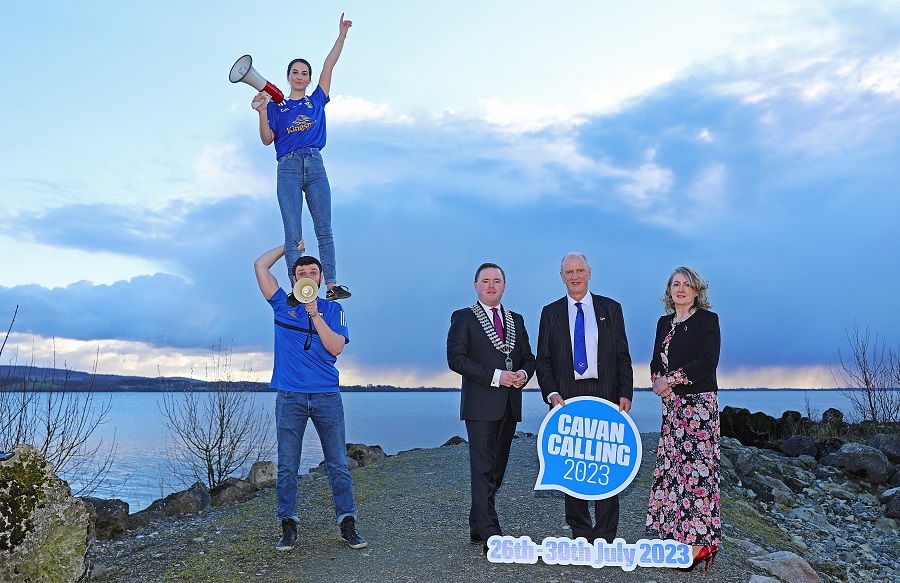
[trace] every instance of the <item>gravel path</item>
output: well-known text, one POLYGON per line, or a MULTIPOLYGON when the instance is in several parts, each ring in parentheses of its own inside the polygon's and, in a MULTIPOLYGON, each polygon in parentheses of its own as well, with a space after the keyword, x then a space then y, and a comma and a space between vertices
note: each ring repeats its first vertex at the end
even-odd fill
MULTIPOLYGON (((691 573, 659 568, 638 568, 630 573, 615 567, 599 568, 538 564, 494 564, 487 561, 479 547, 468 542, 469 477, 467 445, 408 451, 353 472, 360 532, 371 543, 366 550, 352 550, 340 539, 326 479, 300 485, 300 524, 298 546, 286 554, 273 549, 281 530, 275 519, 275 490, 265 490, 247 502, 135 531, 126 540, 98 543, 92 553, 95 563, 93 580, 116 582, 175 581, 245 582, 330 581, 369 583, 387 581, 507 582, 676 581, 702 580, 746 583, 754 573, 765 574, 747 562, 736 541, 745 539, 770 550, 794 550, 768 518, 726 486, 722 496, 725 543, 708 575, 701 567, 691 573)), ((562 494, 533 490, 538 468, 535 437, 514 440, 505 484, 498 495, 498 511, 505 533, 516 536, 527 535, 537 542, 548 536, 571 536, 564 519, 562 494)), ((638 477, 622 495, 619 536, 631 543, 642 537, 647 495, 658 435, 644 434, 644 457, 638 477)))

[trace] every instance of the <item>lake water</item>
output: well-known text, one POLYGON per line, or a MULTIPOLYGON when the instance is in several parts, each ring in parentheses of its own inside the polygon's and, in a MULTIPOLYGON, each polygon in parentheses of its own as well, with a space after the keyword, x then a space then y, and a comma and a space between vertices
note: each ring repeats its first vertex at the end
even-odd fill
MULTIPOLYGON (((115 437, 117 451, 109 478, 110 484, 92 494, 104 498, 119 498, 129 503, 132 512, 145 508, 154 500, 187 487, 174 477, 167 459, 172 446, 161 410, 164 397, 175 394, 159 393, 104 393, 96 395, 97 402, 111 401, 110 413, 105 424, 99 427, 94 436, 108 443, 115 437)), ((459 392, 386 392, 382 393, 344 393, 347 442, 381 446, 389 456, 408 449, 438 447, 454 436, 466 436, 465 425, 459 418, 459 392)), ((840 390, 727 390, 719 392, 720 406, 741 407, 779 417, 786 410, 811 411, 815 420, 826 409, 834 407, 849 415, 851 409, 849 400, 840 390)), ((661 416, 660 400, 651 391, 636 391, 631 415, 641 433, 659 431, 661 416)), ((537 434, 548 409, 538 392, 524 392, 523 420, 518 426, 519 430, 537 434)), ((305 434, 301 472, 317 465, 323 458, 318 438, 310 423, 305 434)), ((275 393, 254 393, 256 408, 274 414, 275 393)))

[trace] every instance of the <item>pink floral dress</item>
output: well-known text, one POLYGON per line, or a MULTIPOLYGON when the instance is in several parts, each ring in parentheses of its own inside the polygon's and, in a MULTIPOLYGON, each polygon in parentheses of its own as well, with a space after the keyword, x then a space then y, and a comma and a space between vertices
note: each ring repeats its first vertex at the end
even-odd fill
MULTIPOLYGON (((689 545, 719 545, 721 537, 721 520, 719 510, 720 493, 718 471, 720 455, 719 442, 719 412, 716 392, 704 392, 696 394, 675 395, 662 399, 662 424, 656 464, 651 485, 646 522, 647 536, 662 539, 672 539, 689 545)), ((665 374, 670 386, 692 384, 681 369, 668 372, 668 348, 679 324, 673 316, 672 327, 663 342, 661 357, 666 370, 665 374)), ((655 380, 661 375, 653 374, 651 378, 655 380)))

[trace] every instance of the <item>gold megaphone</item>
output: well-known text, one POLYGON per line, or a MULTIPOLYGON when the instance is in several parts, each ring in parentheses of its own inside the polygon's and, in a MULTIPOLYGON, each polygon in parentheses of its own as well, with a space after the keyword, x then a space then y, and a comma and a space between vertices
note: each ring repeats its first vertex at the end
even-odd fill
POLYGON ((318 286, 315 281, 309 278, 301 278, 296 281, 293 288, 293 296, 299 303, 307 304, 317 300, 319 291, 318 286))

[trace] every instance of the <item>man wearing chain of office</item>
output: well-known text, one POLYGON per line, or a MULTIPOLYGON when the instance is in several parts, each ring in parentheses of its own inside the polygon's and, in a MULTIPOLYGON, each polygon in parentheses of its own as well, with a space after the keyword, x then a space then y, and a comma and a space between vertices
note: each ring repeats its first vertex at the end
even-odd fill
POLYGON ((522 388, 534 374, 535 362, 522 316, 500 305, 506 284, 504 271, 496 263, 484 263, 476 270, 474 287, 479 300, 471 306, 453 312, 447 340, 447 358, 450 369, 462 375, 460 417, 466 423, 469 445, 471 480, 471 506, 469 518, 470 541, 487 550, 486 541, 493 535, 503 535, 495 508, 495 496, 502 483, 517 422, 522 420, 522 388))

